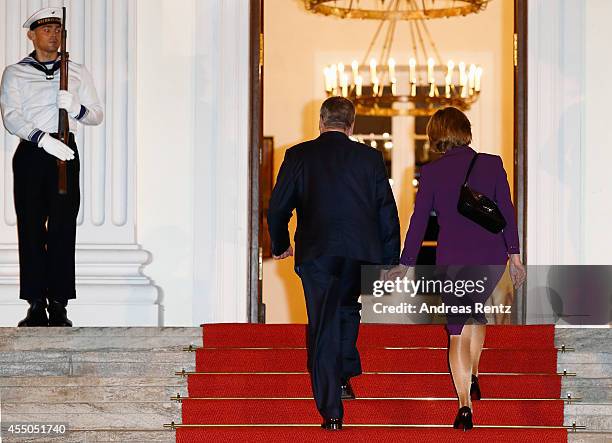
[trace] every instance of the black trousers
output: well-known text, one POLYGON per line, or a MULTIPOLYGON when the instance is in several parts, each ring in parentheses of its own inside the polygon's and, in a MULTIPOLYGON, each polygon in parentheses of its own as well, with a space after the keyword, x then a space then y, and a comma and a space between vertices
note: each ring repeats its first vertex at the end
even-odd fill
POLYGON ((75 283, 75 251, 76 221, 80 203, 79 174, 80 167, 78 153, 73 134, 71 134, 69 145, 75 152, 75 158, 67 163, 67 195, 58 195, 58 174, 57 159, 32 142, 22 140, 13 156, 14 190, 14 199, 17 218, 20 276, 20 298, 27 300, 40 300, 46 298, 63 302, 76 298, 75 283))
POLYGON ((308 369, 310 373, 313 393, 318 410, 325 419, 343 417, 343 408, 341 398, 341 383, 362 372, 360 358, 356 345, 359 329, 361 304, 357 301, 360 294, 360 262, 342 257, 320 257, 316 259, 296 266, 296 271, 302 281, 305 295, 308 318, 308 369))

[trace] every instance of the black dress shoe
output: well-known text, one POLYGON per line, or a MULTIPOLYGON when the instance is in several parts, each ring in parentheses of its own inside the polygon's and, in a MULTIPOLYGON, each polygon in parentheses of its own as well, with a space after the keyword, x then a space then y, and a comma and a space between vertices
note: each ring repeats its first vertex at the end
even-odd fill
POLYGON ((478 382, 478 377, 474 375, 472 375, 470 390, 471 401, 472 400, 480 400, 481 398, 481 393, 480 388, 478 382))
POLYGON ((341 399, 346 400, 354 400, 356 397, 352 387, 350 381, 347 381, 347 382, 341 385, 341 399))
POLYGON ((41 300, 28 301, 30 305, 25 318, 18 323, 18 327, 44 327, 48 326, 48 319, 46 310, 47 304, 46 299, 41 300))
POLYGON ((67 316, 67 309, 66 311, 67 302, 58 301, 56 300, 50 300, 48 309, 49 315, 49 326, 66 327, 71 327, 72 323, 67 316))
POLYGON ((342 419, 337 418, 334 418, 330 419, 326 419, 321 425, 322 428, 326 430, 334 431, 341 430, 342 428, 342 419))
POLYGON ((462 427, 464 431, 472 430, 473 426, 473 421, 472 412, 468 405, 460 408, 458 412, 455 420, 453 426, 453 428, 457 429, 461 429, 462 427))

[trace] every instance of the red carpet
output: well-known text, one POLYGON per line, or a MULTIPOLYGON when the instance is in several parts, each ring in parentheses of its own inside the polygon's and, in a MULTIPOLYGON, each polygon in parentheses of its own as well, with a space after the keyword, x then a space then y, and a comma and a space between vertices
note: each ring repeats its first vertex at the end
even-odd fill
POLYGON ((177 429, 177 442, 221 441, 260 442, 308 441, 393 442, 405 441, 442 442, 567 442, 567 432, 563 429, 521 429, 522 426, 563 426, 563 406, 560 377, 556 375, 557 352, 554 348, 554 328, 547 326, 489 326, 480 368, 483 400, 474 402, 475 429, 467 433, 450 428, 458 407, 448 368, 446 350, 425 348, 446 348, 447 336, 443 327, 435 325, 362 325, 359 340, 364 375, 352 380, 358 400, 345 401, 345 430, 333 434, 319 429, 321 419, 315 407, 306 370, 305 325, 220 324, 203 326, 204 348, 196 352, 196 370, 205 374, 188 375, 189 398, 182 401, 182 423, 202 426, 177 429))
MULTIPOLYGON (((261 349, 255 350, 234 348, 236 349, 208 349, 198 350, 196 354, 196 369, 200 372, 303 372, 306 365, 306 350, 286 349, 261 349)), ((448 372, 447 353, 446 349, 379 349, 367 348, 361 351, 363 372, 448 372)), ((556 369, 556 349, 540 350, 537 353, 529 350, 485 349, 481 355, 480 371, 488 372, 554 373, 556 369)))
MULTIPOLYGON (((301 324, 284 325, 270 324, 211 324, 203 326, 204 342, 204 347, 221 347, 225 348, 240 347, 306 347, 306 326, 301 324)), ((444 327, 437 325, 429 325, 361 324, 358 345, 360 349, 367 347, 446 347, 448 340, 444 327)), ((485 347, 508 349, 550 349, 554 347, 554 329, 550 325, 532 326, 488 326, 485 347)))

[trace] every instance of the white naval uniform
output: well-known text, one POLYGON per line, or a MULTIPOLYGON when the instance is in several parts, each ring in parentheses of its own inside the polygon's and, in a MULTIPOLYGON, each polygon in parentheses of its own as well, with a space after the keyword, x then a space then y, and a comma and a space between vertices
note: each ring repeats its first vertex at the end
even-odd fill
MULTIPOLYGON (((5 69, 0 88, 0 104, 4 125, 9 132, 23 139, 38 143, 44 132, 49 133, 58 133, 58 117, 57 96, 59 89, 59 66, 58 61, 47 63, 39 63, 31 55, 5 69), (47 79, 47 75, 34 66, 47 66, 49 70, 53 70, 54 62, 57 67, 51 80, 47 79)), ((84 65, 69 61, 69 72, 68 89, 76 101, 81 104, 81 109, 78 115, 69 115, 70 132, 77 133, 77 121, 86 125, 97 125, 101 123, 103 118, 103 109, 98 97, 91 75, 84 65)))
POLYGON ((78 124, 95 125, 102 123, 103 111, 90 74, 83 65, 70 61, 68 88, 76 103, 82 104, 77 115, 69 115, 70 137, 68 145, 74 152, 74 159, 66 161, 66 194, 58 194, 58 159, 37 145, 45 133, 56 134, 58 130, 59 110, 57 104, 57 97, 59 89, 59 62, 39 63, 31 55, 5 69, 0 86, 0 104, 4 125, 8 131, 22 139, 13 157, 14 196, 19 244, 20 298, 31 301, 46 299, 58 301, 64 304, 70 299, 76 298, 75 277, 75 252, 76 220, 80 204, 79 174, 80 166, 78 151, 74 139, 78 124))

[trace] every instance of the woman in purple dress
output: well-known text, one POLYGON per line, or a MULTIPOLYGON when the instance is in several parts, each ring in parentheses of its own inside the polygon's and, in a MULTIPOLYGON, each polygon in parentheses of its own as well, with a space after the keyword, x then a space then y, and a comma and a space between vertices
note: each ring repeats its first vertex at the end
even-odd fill
MULTIPOLYGON (((472 297, 459 297, 452 294, 442 297, 444 304, 469 306, 473 308, 475 303, 485 303, 500 279, 507 263, 510 258, 510 274, 516 288, 524 281, 525 271, 520 259, 518 234, 515 215, 506 174, 500 156, 486 154, 480 154, 471 172, 468 183, 470 187, 494 200, 503 214, 507 224, 501 233, 494 234, 461 215, 457 209, 460 191, 469 165, 476 152, 469 146, 472 138, 470 121, 460 110, 451 107, 436 111, 428 123, 427 132, 431 148, 443 154, 441 158, 422 167, 417 196, 399 265, 387 273, 387 279, 403 278, 416 262, 431 211, 435 211, 440 226, 436 252, 436 265, 442 267, 447 271, 446 276, 465 279, 465 270, 470 278, 476 277, 474 272, 486 276, 485 291, 472 297)), ((453 427, 467 430, 473 427, 472 420, 471 399, 480 399, 480 390, 478 384, 478 365, 485 337, 485 314, 474 315, 466 314, 447 317, 447 329, 450 336, 448 354, 450 367, 459 402, 459 411, 453 427), (472 324, 466 324, 471 319, 472 324)))

